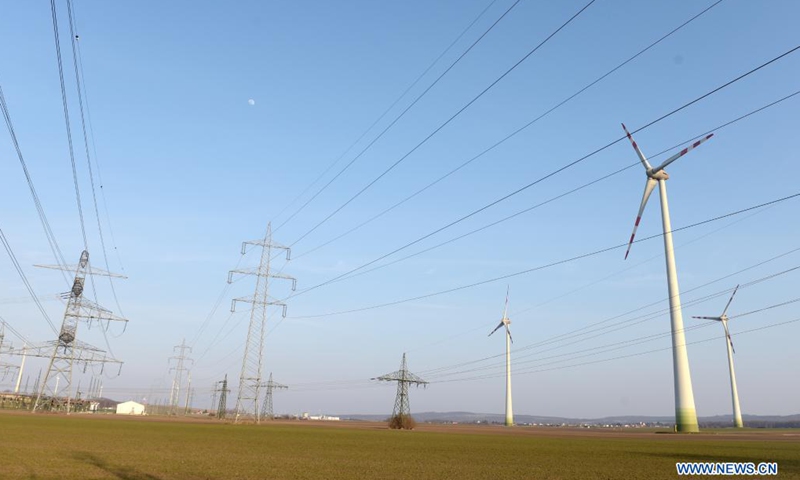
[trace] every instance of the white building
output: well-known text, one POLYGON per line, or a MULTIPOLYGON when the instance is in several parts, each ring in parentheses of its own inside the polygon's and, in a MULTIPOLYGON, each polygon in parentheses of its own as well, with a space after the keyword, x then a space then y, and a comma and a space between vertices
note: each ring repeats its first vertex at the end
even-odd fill
POLYGON ((116 414, 135 415, 145 415, 145 406, 137 402, 132 401, 129 401, 118 404, 116 408, 116 414))

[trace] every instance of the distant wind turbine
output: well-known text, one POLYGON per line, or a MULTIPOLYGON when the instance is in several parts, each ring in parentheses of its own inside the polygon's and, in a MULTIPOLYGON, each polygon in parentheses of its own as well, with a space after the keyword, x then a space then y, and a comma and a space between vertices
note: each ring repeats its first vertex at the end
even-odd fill
POLYGON ((670 307, 674 379, 676 414, 676 429, 680 432, 699 432, 684 331, 679 288, 676 269, 666 186, 666 181, 670 177, 663 169, 714 135, 710 134, 665 160, 659 167, 653 168, 648 161, 623 123, 623 128, 646 171, 647 179, 642 200, 625 255, 627 259, 646 204, 657 183, 660 194, 663 233, 666 261, 670 307))
POLYGON ((511 370, 510 347, 513 340, 509 328, 511 321, 507 316, 507 312, 509 291, 507 287, 507 292, 503 316, 499 324, 489 335, 490 336, 503 326, 505 326, 506 336, 506 397, 505 420, 505 426, 514 426, 513 415, 511 381, 511 370))
POLYGON ((730 376, 733 411, 734 427, 739 428, 743 428, 743 424, 740 407, 734 368, 733 354, 735 353, 727 323, 729 319, 726 313, 740 285, 737 285, 730 298, 721 315, 717 317, 701 316, 694 316, 693 318, 719 321, 723 326, 726 337, 726 343, 730 376))

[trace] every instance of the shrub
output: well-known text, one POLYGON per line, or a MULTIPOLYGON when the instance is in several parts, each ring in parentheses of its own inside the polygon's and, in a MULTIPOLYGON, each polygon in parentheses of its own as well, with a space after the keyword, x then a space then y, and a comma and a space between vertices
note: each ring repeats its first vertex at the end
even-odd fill
POLYGON ((392 429, 406 429, 410 430, 414 428, 416 424, 415 420, 409 415, 395 415, 389 419, 388 426, 392 429))

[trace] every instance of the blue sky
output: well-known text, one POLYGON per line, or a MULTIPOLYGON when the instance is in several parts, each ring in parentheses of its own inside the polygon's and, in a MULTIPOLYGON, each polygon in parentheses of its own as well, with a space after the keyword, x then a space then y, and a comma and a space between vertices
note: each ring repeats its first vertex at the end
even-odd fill
MULTIPOLYGON (((112 352, 126 362, 120 377, 104 379, 107 394, 118 399, 168 396, 168 357, 183 338, 192 343, 197 406, 207 406, 212 382, 239 376, 248 312, 228 316, 230 297, 252 294, 252 278, 234 283, 213 312, 230 268, 255 265, 257 254, 239 255, 241 242, 262 237, 268 221, 281 224, 315 189, 278 214, 366 130, 489 4, 488 10, 397 105, 322 180, 326 181, 357 154, 511 5, 512 1, 426 2, 194 2, 74 2, 96 150, 111 227, 99 203, 111 269, 130 277, 115 284, 123 312, 131 321, 125 333, 110 328, 112 352)), ((646 177, 638 166, 509 221, 443 247, 377 271, 323 287, 290 300, 287 320, 274 311, 265 348, 265 370, 292 387, 274 400, 277 412, 384 413, 392 407, 393 387, 371 385, 367 379, 396 369, 405 350, 411 370, 436 383, 412 396, 413 410, 502 411, 503 370, 495 360, 443 371, 437 369, 503 353, 502 337, 485 338, 500 318, 507 284, 515 345, 514 411, 542 415, 672 414, 673 406, 671 357, 668 336, 587 357, 587 349, 669 332, 669 316, 662 315, 593 338, 540 345, 555 337, 657 302, 618 321, 663 309, 667 298, 662 243, 658 238, 635 245, 627 262, 621 249, 520 276, 440 296, 349 314, 313 317, 427 294, 555 262, 627 241, 646 177)), ((597 2, 366 192, 300 242, 295 241, 409 151, 582 7, 584 3, 522 1, 412 108, 324 192, 277 232, 274 240, 293 245, 293 260, 282 271, 298 278, 299 290, 314 286, 391 251, 621 137, 620 122, 638 128, 796 46, 797 4, 788 0, 762 3, 727 0, 560 108, 426 192, 356 232, 307 255, 302 254, 357 225, 483 151, 712 4, 708 2, 597 2)), ((48 3, 26 2, 10 6, 0 20, 0 79, 20 142, 45 210, 68 261, 77 261, 82 245, 65 132, 48 3)), ((675 229, 794 193, 798 95, 723 129, 709 142, 669 167, 670 208, 675 229)), ((687 328, 698 323, 689 316, 719 314, 729 289, 799 265, 797 251, 742 273, 735 273, 798 247, 797 200, 675 233, 683 303, 720 293, 683 309, 687 328)), ((800 57, 794 53, 634 136, 650 156, 796 91, 800 57)), ((800 360, 795 344, 800 321, 734 336, 742 411, 755 414, 795 414, 800 391, 792 382, 800 360)), ((54 262, 7 133, 0 139, 0 225, 52 318, 60 319, 64 306, 54 297, 67 288, 59 275, 32 265, 54 262)), ((413 253, 554 197, 637 161, 628 142, 620 142, 583 162, 403 252, 413 253)), ((722 329, 713 325, 686 331, 698 414, 726 414, 731 410, 722 329)), ((0 259, 0 315, 25 336, 42 342, 53 336, 5 256, 0 259)), ((65 7, 59 2, 59 16, 83 204, 93 264, 104 268, 80 130, 65 7)), ((740 290, 730 314, 743 313, 797 298, 797 273, 791 272, 740 290)), ((797 319, 800 306, 792 304, 730 321, 733 333, 797 319)), ((652 196, 637 238, 661 233, 657 195, 652 196)), ((117 310, 106 280, 98 280, 98 302, 117 310)), ((82 331, 84 341, 104 345, 97 328, 82 331)), ((272 291, 281 299, 290 291, 277 283, 272 291)), ((33 379, 41 365, 32 361, 28 370, 33 379)))

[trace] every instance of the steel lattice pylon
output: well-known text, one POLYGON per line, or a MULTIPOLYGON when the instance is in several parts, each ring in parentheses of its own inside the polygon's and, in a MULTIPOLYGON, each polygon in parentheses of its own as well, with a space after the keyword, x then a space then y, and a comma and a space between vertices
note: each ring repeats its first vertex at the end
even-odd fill
POLYGON ((217 382, 221 385, 219 390, 220 394, 219 401, 217 409, 217 419, 224 419, 226 415, 227 405, 227 394, 230 390, 228 389, 228 385, 227 374, 226 374, 223 381, 217 382))
POLYGON ((268 419, 274 419, 273 402, 273 391, 277 389, 288 389, 288 386, 273 381, 272 373, 270 373, 269 379, 264 386, 265 388, 265 396, 261 414, 261 418, 268 419))
POLYGON ((170 402, 169 415, 178 415, 178 409, 180 393, 183 383, 183 376, 184 372, 189 372, 189 385, 186 392, 186 405, 188 410, 191 382, 190 367, 186 366, 187 361, 193 365, 194 360, 188 357, 186 353, 187 349, 191 354, 192 348, 186 345, 185 339, 183 339, 182 344, 173 347, 173 352, 180 352, 177 356, 170 357, 167 361, 176 360, 176 366, 169 369, 175 373, 170 393, 170 402))
POLYGON ((48 368, 39 387, 33 411, 42 409, 70 411, 73 367, 76 361, 85 365, 99 363, 123 363, 107 356, 104 351, 76 339, 79 321, 93 322, 128 321, 82 296, 87 274, 111 276, 121 278, 126 277, 94 269, 89 266, 89 252, 83 250, 78 265, 72 267, 50 266, 41 266, 45 268, 65 269, 74 270, 75 276, 71 290, 66 294, 67 304, 61 328, 57 340, 36 348, 26 354, 33 356, 42 356, 42 350, 51 350, 48 368))
POLYGON ((264 340, 266 332, 267 313, 269 306, 282 306, 284 318, 286 314, 286 304, 269 297, 269 278, 292 280, 292 291, 296 289, 296 279, 290 276, 271 272, 271 257, 273 249, 286 250, 286 261, 290 260, 290 248, 276 243, 272 242, 271 224, 268 224, 265 236, 262 240, 244 242, 242 248, 242 256, 246 253, 247 244, 262 247, 260 263, 258 267, 254 269, 233 270, 229 272, 228 283, 232 283, 233 274, 256 275, 256 287, 252 297, 236 298, 232 300, 231 311, 235 311, 236 302, 243 302, 252 304, 251 312, 239 384, 234 421, 239 422, 243 416, 252 414, 256 424, 260 421, 259 402, 261 390, 264 385, 262 374, 264 340))
POLYGON ((394 407, 392 415, 393 419, 402 419, 410 416, 410 407, 408 389, 409 385, 424 386, 428 385, 428 382, 408 371, 405 352, 402 357, 401 368, 397 371, 374 378, 373 380, 397 382, 397 393, 394 407))

